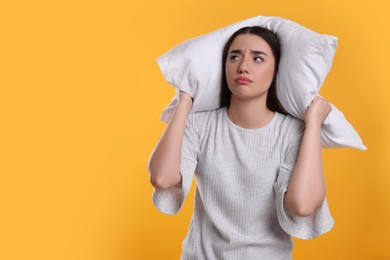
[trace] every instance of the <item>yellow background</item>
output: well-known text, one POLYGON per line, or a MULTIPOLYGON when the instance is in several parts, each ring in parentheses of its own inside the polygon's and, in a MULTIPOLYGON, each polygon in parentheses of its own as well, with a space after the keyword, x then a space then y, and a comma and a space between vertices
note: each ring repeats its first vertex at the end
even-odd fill
POLYGON ((213 1, 199 0, 133 1, 2 1, 0 5, 0 199, 0 259, 102 260, 157 259, 178 259, 192 213, 194 185, 181 212, 174 216, 164 215, 154 208, 151 199, 153 189, 149 182, 146 166, 147 160, 165 127, 158 116, 174 95, 174 90, 164 80, 154 59, 183 41, 256 15, 283 16, 318 32, 338 36, 339 42, 332 69, 320 93, 339 108, 360 134, 368 150, 362 151, 350 148, 326 149, 323 156, 328 200, 336 224, 331 232, 312 240, 295 240, 293 259, 390 259, 390 167, 388 162, 390 141, 389 100, 390 89, 389 74, 390 62, 389 9, 386 0, 356 1, 271 0, 213 1))

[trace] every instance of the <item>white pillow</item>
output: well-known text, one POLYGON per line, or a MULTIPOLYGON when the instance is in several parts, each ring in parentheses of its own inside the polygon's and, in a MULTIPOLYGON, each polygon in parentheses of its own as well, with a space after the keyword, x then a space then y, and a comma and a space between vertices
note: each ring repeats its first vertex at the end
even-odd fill
MULTIPOLYGON (((213 110, 219 108, 219 97, 221 86, 222 62, 222 53, 224 45, 232 34, 240 28, 248 26, 262 26, 276 33, 279 39, 281 47, 281 56, 277 78, 277 95, 284 108, 292 115, 303 120, 305 111, 312 100, 318 93, 331 67, 338 41, 337 37, 323 34, 319 34, 292 21, 279 17, 256 16, 233 24, 201 36, 186 41, 170 50, 156 60, 167 82, 176 88, 176 94, 171 102, 164 110, 161 116, 162 121, 167 122, 171 119, 180 89, 193 97, 193 106, 190 113, 198 111, 213 110)), ((363 144, 358 134, 340 111, 332 103, 332 111, 323 123, 321 134, 323 147, 353 147, 363 150, 367 149, 363 144)))

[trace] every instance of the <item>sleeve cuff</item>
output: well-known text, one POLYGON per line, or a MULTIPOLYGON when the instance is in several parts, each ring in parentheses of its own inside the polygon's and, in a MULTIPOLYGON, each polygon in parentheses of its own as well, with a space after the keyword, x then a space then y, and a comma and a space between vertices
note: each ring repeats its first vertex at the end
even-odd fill
POLYGON ((285 232, 300 239, 311 239, 330 231, 334 225, 334 221, 331 215, 326 198, 321 206, 316 211, 313 215, 306 217, 295 216, 284 204, 284 196, 288 186, 289 181, 292 171, 292 167, 283 163, 279 170, 278 178, 274 185, 274 187, 276 194, 276 205, 277 215, 279 223, 285 232))

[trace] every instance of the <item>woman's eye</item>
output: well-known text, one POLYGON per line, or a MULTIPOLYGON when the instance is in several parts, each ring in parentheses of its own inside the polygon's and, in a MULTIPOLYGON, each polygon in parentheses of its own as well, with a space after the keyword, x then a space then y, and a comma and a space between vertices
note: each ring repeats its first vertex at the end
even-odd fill
POLYGON ((238 60, 240 57, 237 55, 232 55, 231 57, 230 55, 230 60, 234 61, 232 60, 238 60))
POLYGON ((263 61, 263 58, 259 57, 255 57, 254 60, 259 62, 263 61))

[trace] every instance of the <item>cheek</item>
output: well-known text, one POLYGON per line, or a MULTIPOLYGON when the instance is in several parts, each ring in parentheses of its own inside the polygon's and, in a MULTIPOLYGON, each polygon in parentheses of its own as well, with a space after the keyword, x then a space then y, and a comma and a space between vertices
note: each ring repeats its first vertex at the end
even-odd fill
POLYGON ((269 66, 265 67, 261 74, 264 76, 262 77, 268 80, 266 81, 272 81, 272 80, 274 76, 274 66, 272 65, 273 66, 269 66))
POLYGON ((235 76, 234 71, 235 73, 235 68, 231 65, 226 65, 225 68, 226 80, 228 89, 231 91, 233 90, 231 88, 234 84, 234 80, 235 76))
POLYGON ((225 72, 228 83, 230 81, 228 80, 232 77, 234 70, 233 66, 231 65, 226 64, 225 68, 225 72))

